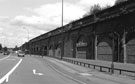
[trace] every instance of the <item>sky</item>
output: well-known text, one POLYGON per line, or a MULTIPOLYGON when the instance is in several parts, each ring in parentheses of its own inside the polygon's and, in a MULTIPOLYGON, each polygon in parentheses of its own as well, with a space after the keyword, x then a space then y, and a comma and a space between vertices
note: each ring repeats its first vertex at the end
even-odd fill
MULTIPOLYGON (((29 40, 34 38, 38 36, 54 29, 61 26, 61 2, 62 0, 6 0, 0 0, 0 42, 4 48, 4 46, 8 47, 13 48, 17 45, 18 46, 20 46, 29 40)), ((99 4, 102 8, 103 7, 107 5, 113 6, 115 1, 116 0, 64 0, 62 1, 64 1, 64 24, 66 24, 74 20, 81 18, 90 8, 92 6, 95 4, 99 4)))

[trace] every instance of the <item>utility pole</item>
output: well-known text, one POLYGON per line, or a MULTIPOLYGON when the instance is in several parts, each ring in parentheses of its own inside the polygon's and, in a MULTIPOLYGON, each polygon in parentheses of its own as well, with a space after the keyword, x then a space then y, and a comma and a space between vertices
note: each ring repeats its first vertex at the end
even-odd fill
POLYGON ((64 6, 63 0, 62 1, 62 20, 61 25, 63 28, 63 17, 64 11, 63 8, 64 10, 63 6, 64 6))

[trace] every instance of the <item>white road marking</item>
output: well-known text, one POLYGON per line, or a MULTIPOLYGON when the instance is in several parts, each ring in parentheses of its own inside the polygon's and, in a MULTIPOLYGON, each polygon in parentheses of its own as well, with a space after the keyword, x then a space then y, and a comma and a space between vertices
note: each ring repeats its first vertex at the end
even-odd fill
POLYGON ((92 76, 92 74, 86 73, 79 73, 80 75, 85 76, 92 76))
POLYGON ((19 65, 22 61, 22 59, 19 60, 19 61, 8 73, 0 79, 0 84, 4 82, 4 81, 8 82, 9 81, 9 77, 13 72, 19 65))
POLYGON ((33 74, 35 75, 39 75, 40 76, 45 74, 42 73, 37 73, 35 68, 34 70, 33 68, 33 74))
POLYGON ((1 61, 6 59, 10 57, 10 55, 1 59, 0 60, 1 61))

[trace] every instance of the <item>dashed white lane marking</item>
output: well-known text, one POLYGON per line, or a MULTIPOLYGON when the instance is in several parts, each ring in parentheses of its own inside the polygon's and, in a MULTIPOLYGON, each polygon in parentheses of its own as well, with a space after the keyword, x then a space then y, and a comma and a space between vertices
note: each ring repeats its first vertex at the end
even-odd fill
POLYGON ((0 60, 1 61, 6 59, 10 57, 10 55, 1 59, 0 60))
POLYGON ((37 73, 35 68, 34 70, 33 68, 33 74, 35 75, 39 75, 40 76, 45 74, 42 73, 37 73))
POLYGON ((19 61, 8 73, 0 79, 0 84, 4 82, 6 80, 7 83, 9 81, 9 77, 13 72, 19 65, 22 61, 22 59, 19 60, 19 61))

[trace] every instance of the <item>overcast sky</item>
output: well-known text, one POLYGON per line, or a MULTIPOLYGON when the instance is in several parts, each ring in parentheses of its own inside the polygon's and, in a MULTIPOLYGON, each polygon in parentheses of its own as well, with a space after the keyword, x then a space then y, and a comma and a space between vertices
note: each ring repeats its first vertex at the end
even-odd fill
MULTIPOLYGON (((47 32, 60 26, 61 26, 61 0, 0 0, 0 43, 4 46, 11 47, 15 47, 15 45, 17 45, 19 46, 24 43, 28 41, 28 33, 29 31, 29 35, 30 39, 31 39, 42 34, 47 32)), ((115 0, 64 0, 64 24, 66 24, 71 21, 77 19, 81 18, 88 10, 92 5, 97 4, 98 4, 103 7, 103 6, 110 5, 114 5, 115 0)))

